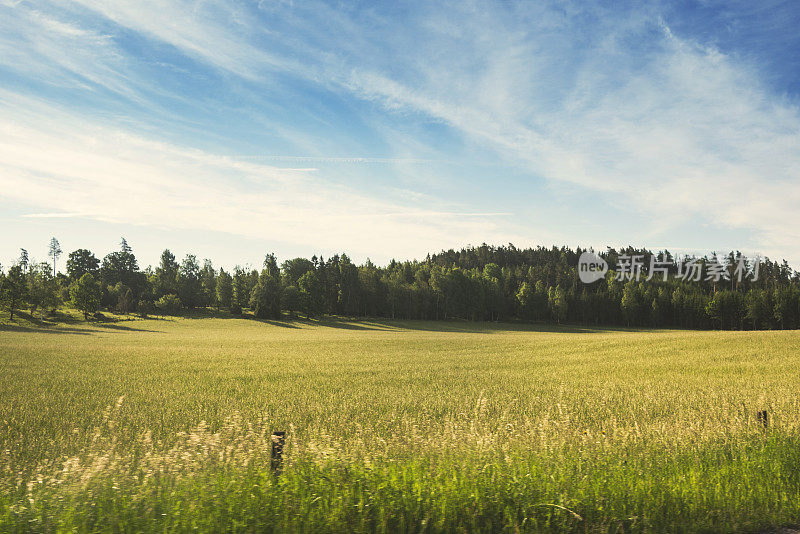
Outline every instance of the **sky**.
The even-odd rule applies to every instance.
[[[481,243],[605,248],[630,245],[677,252],[740,251],[800,263],[800,6],[795,2],[451,2],[351,2],[84,0],[0,0],[0,263],[7,268],[25,247],[35,259],[46,261],[48,241],[55,235],[65,253],[87,247],[101,258],[126,238],[142,266],[157,264],[162,249],[214,260],[216,266],[259,265],[267,252],[284,258],[346,252],[355,261],[424,258],[427,253]]]

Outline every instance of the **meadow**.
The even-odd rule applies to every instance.
[[[189,530],[239,532],[437,532],[441,531],[532,532],[759,532],[800,522],[800,331],[721,332],[664,330],[621,330],[467,322],[274,321],[259,321],[209,313],[199,317],[136,319],[87,324],[76,319],[60,325],[17,324],[0,326],[0,531],[165,532]],[[270,469],[271,432],[287,431],[282,471]],[[767,425],[756,416],[766,410]]]

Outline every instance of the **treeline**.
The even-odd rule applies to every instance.
[[[54,238],[51,242],[52,264],[29,262],[27,251],[6,271],[0,269],[0,300],[10,313],[23,308],[43,313],[67,302],[88,315],[101,308],[126,313],[177,313],[184,309],[211,307],[239,314],[248,309],[258,318],[279,319],[285,314],[313,317],[329,314],[352,317],[376,317],[402,319],[514,320],[592,325],[738,329],[792,329],[800,327],[800,276],[786,264],[764,259],[759,262],[757,278],[688,281],[677,277],[677,266],[670,267],[666,280],[660,275],[646,281],[648,268],[645,264],[641,279],[620,279],[612,269],[604,279],[589,285],[580,282],[577,271],[578,259],[583,250],[563,247],[518,249],[512,245],[496,247],[485,245],[429,255],[424,261],[392,261],[383,268],[369,261],[357,266],[345,255],[288,259],[279,265],[275,255],[268,254],[261,269],[234,268],[230,273],[190,254],[180,261],[167,249],[162,253],[159,266],[141,269],[130,246],[123,238],[120,249],[99,260],[90,250],[80,249],[69,253],[64,274],[54,269],[61,252]],[[649,251],[630,248],[622,250],[609,249],[600,255],[613,266],[624,255],[652,255]],[[741,259],[741,254],[732,252],[725,258],[731,266]],[[660,260],[673,260],[668,250],[654,254]],[[718,258],[697,258],[701,266]]]

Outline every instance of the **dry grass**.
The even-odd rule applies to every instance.
[[[0,330],[0,355],[5,369],[0,391],[0,486],[0,525],[6,530],[200,531],[279,530],[376,531],[508,530],[647,531],[748,530],[800,521],[800,407],[795,378],[800,375],[800,332],[733,332],[541,330],[505,325],[453,323],[263,323],[235,318],[126,321],[104,327],[79,324],[45,331]],[[288,430],[284,472],[276,478],[268,470],[272,430]],[[769,411],[769,429],[765,431],[755,417],[757,410]]]

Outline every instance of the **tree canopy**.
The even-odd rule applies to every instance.
[[[284,312],[314,317],[328,314],[355,317],[380,317],[402,319],[510,320],[595,325],[731,329],[800,328],[800,275],[783,262],[762,259],[757,277],[692,280],[681,276],[676,265],[661,270],[643,264],[639,280],[611,271],[593,285],[580,282],[577,269],[578,259],[585,250],[563,247],[518,249],[512,245],[497,247],[484,245],[430,254],[423,261],[391,261],[383,268],[367,260],[358,266],[345,254],[286,259],[280,266],[274,254],[267,254],[261,270],[236,266],[231,272],[215,268],[212,262],[189,254],[179,262],[169,249],[163,251],[158,267],[141,270],[130,245],[123,238],[119,250],[104,256],[102,263],[87,249],[74,250],[67,259],[67,276],[53,276],[46,264],[35,264],[23,248],[18,261],[0,278],[2,304],[8,309],[43,309],[57,305],[60,287],[80,288],[81,302],[87,311],[100,306],[124,312],[155,309],[171,310],[212,306],[238,314],[249,307],[257,318],[279,319]],[[641,253],[661,261],[673,257],[668,251],[652,252],[630,248],[618,250],[610,248],[599,255],[611,265],[623,265],[622,259]],[[694,258],[689,262],[713,272],[718,259],[725,259],[729,265],[742,264],[742,255],[733,251],[726,256]],[[98,286],[88,301],[84,293],[91,280]],[[100,302],[88,306],[97,294]]]

